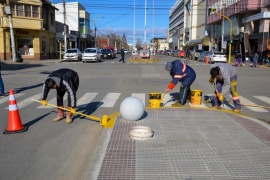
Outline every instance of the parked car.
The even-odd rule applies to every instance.
[[[64,55],[63,60],[72,60],[81,61],[82,59],[82,54],[79,49],[67,49]]]
[[[175,50],[173,54],[173,57],[178,57],[178,54],[179,50]]]
[[[126,49],[124,49],[124,53],[127,54],[128,54],[128,50]]]
[[[138,54],[137,50],[132,50],[132,55],[138,55]]]
[[[150,59],[150,50],[149,49],[143,50],[144,49],[140,50],[140,55],[142,59],[147,58],[145,59]]]
[[[89,48],[85,49],[82,55],[82,62],[93,61],[97,62],[101,60],[101,53],[99,49],[97,48]]]
[[[182,58],[185,57],[186,51],[182,50],[181,49],[178,53],[178,57]]]
[[[192,55],[192,59],[197,60],[198,57],[201,52],[203,52],[203,50],[198,50],[198,49],[194,51],[193,51]]]
[[[60,50],[57,50],[56,54],[57,58],[60,58]],[[63,50],[61,50],[61,58],[62,60],[65,53],[65,51]]]
[[[197,59],[199,61],[205,62],[206,56],[208,56],[209,51],[205,51],[201,52]]]
[[[221,62],[227,63],[227,59],[226,55],[222,52],[212,51],[214,52],[209,52],[208,57],[209,57],[209,61],[210,63]]]
[[[110,49],[102,49],[101,52],[101,58],[104,59],[113,59],[114,58],[113,55],[114,57],[112,50]]]
[[[116,54],[115,49],[113,46],[108,46],[104,49],[110,49],[112,51],[113,55],[113,59],[116,58]]]

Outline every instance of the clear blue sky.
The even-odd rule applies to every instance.
[[[134,0],[84,0],[76,1],[68,0],[65,2],[78,2],[85,7],[87,12],[89,12],[91,21],[90,26],[91,29],[94,29],[94,24],[93,22],[96,18],[97,33],[107,34],[108,30],[112,33],[121,35],[125,34],[128,41],[128,43],[133,43],[134,31]],[[169,26],[169,10],[174,4],[177,0],[146,0],[147,4],[146,9],[146,44],[154,37],[160,38],[165,37]],[[135,0],[135,43],[139,37],[144,43],[145,12],[145,0]],[[64,1],[58,0],[51,0],[52,3],[61,3]]]

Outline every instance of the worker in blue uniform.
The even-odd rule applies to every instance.
[[[191,96],[191,92],[190,87],[195,80],[196,78],[196,74],[194,70],[189,66],[179,60],[175,60],[171,62],[166,63],[165,70],[170,71],[170,75],[172,76],[172,80],[165,91],[166,93],[173,89],[175,86],[179,81],[181,82],[179,98],[178,99],[172,106],[175,107],[179,107],[185,105],[186,101],[188,100],[190,101]]]

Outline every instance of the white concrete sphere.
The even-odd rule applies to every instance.
[[[125,120],[134,121],[138,120],[143,116],[144,112],[144,105],[141,100],[136,97],[128,97],[123,100],[120,106],[120,111],[121,115]]]

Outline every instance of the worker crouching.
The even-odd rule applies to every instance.
[[[72,123],[72,115],[77,111],[75,110],[77,101],[76,94],[77,91],[79,86],[79,78],[78,73],[70,69],[60,69],[53,72],[48,76],[43,85],[42,90],[42,99],[41,103],[46,106],[48,103],[46,99],[51,88],[52,89],[56,89],[57,95],[57,107],[61,107],[57,109],[58,116],[53,120],[56,122],[62,120],[64,117],[64,112],[61,108],[65,107],[64,106],[63,102],[65,93],[67,92],[68,94],[68,104],[67,109],[71,110],[66,112],[66,123]]]
[[[196,78],[196,74],[194,70],[189,66],[179,60],[175,60],[171,62],[168,62],[165,67],[166,70],[169,71],[172,78],[172,80],[165,91],[166,93],[174,88],[174,87],[179,81],[181,82],[179,98],[178,99],[172,106],[175,107],[179,107],[185,105],[186,101],[189,100],[190,102],[191,98],[191,92],[190,87]]]

